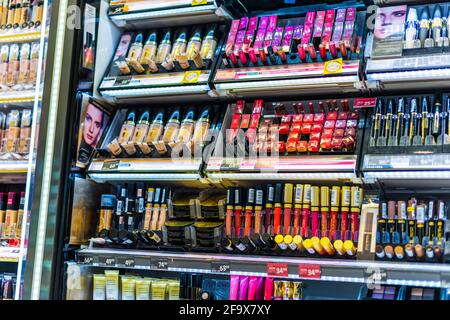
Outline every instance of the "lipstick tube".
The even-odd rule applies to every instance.
[[[242,219],[242,189],[241,187],[237,187],[234,191],[235,191],[234,198],[234,210],[235,226],[234,235],[237,237],[241,237]]]
[[[345,42],[341,41],[340,43],[340,47],[341,57],[344,59],[346,59],[348,55],[347,46],[346,48]]]
[[[358,240],[359,226],[360,210],[362,203],[362,189],[356,186],[355,186],[351,188],[351,233],[352,237],[351,239],[355,242],[359,241]]]
[[[255,65],[258,63],[258,59],[257,55],[255,51],[255,49],[251,48],[248,52],[251,62]]]
[[[234,203],[234,188],[228,188],[227,193],[227,206],[226,215],[225,228],[225,232],[226,236],[231,238],[233,233],[233,223]]]
[[[267,187],[266,196],[265,215],[264,228],[264,232],[273,235],[273,229],[271,230],[273,214],[273,209],[274,199],[275,189],[272,185],[268,185]]]
[[[273,226],[274,230],[274,234],[280,234],[281,230],[281,220],[282,208],[281,210],[282,204],[281,202],[282,198],[282,192],[283,188],[282,184],[276,184],[275,191],[275,195],[274,216]]]
[[[311,189],[311,228],[312,236],[317,237],[319,236],[319,200],[320,190],[318,186],[312,186]]]
[[[300,231],[301,215],[301,210],[303,198],[303,185],[299,184],[297,184],[295,188],[294,203],[294,216],[293,231],[294,235],[296,235],[300,234],[301,230]]]
[[[319,238],[317,237],[312,237],[311,240],[314,250],[320,255],[325,255],[326,251],[322,245]]]
[[[338,216],[339,212],[340,194],[340,187],[338,186],[333,186],[331,190],[331,205],[330,224],[330,228],[329,226],[330,232],[329,231],[331,240],[336,240],[336,232],[338,229]]]
[[[254,223],[254,233],[259,235],[262,231],[263,222],[262,219],[262,210],[264,193],[262,189],[258,188],[256,191],[255,209],[254,210],[255,214]]]
[[[328,221],[329,217],[329,209],[330,201],[329,194],[330,192],[329,187],[323,186],[325,187],[321,187],[320,191],[321,197],[320,195],[321,207],[321,233],[322,237],[330,236],[329,235],[329,231],[328,227],[329,227]]]
[[[283,224],[283,235],[287,235],[291,233],[291,216],[292,210],[293,188],[294,188],[293,184],[285,184],[284,193],[284,211],[283,213],[284,217]]]
[[[310,213],[311,193],[311,185],[305,183],[304,188],[304,195],[303,200],[302,215],[301,236],[306,239],[309,235],[309,217]]]
[[[348,240],[344,242],[344,249],[348,256],[354,256],[356,253],[356,248],[351,240]]]
[[[262,63],[266,64],[267,62],[267,58],[265,50],[262,48],[260,48],[259,51],[259,56],[261,60]]]
[[[304,245],[303,244],[303,238],[299,235],[295,235],[293,239],[293,243],[296,245],[297,249],[297,250],[302,251],[306,250],[305,249]]]
[[[340,256],[344,256],[345,255],[344,244],[342,240],[336,240],[335,242],[334,240],[333,246],[336,251]]]
[[[326,237],[322,237],[320,240],[320,243],[327,253],[331,256],[335,255],[336,251],[332,244],[331,243],[330,239]]]
[[[331,55],[333,59],[336,59],[338,56],[337,47],[336,49],[336,44],[334,42],[330,42],[329,46],[329,50]]]
[[[238,64],[238,60],[235,54],[231,51],[229,51],[228,53],[227,51],[227,56],[234,66],[237,66]]]
[[[299,57],[302,62],[306,60],[306,55],[305,46],[307,45],[299,44],[297,47],[297,52],[298,50]]]
[[[321,44],[319,46],[319,53],[322,60],[325,61],[327,58],[327,51],[325,45]]]
[[[247,202],[245,207],[245,211],[244,232],[244,236],[249,237],[251,234],[252,226],[252,222],[253,212],[255,200],[255,189],[250,187],[247,191]]]
[[[242,65],[248,65],[248,61],[246,53],[241,49],[238,51],[238,55]]]
[[[304,240],[303,244],[307,252],[313,255],[313,254],[317,253],[316,252],[313,246],[312,239],[308,239]]]
[[[310,44],[308,47],[308,52],[311,58],[311,59],[316,60],[317,58],[317,54],[316,49],[313,44]]]
[[[348,220],[349,211],[351,195],[351,188],[346,186],[345,186],[341,188],[342,192],[341,202],[342,200],[341,208],[341,239],[346,240],[350,239],[351,235],[349,231],[349,227]]]

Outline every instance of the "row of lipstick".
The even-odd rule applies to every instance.
[[[255,188],[251,187],[246,190],[246,201],[243,200],[243,187],[232,187],[227,190],[227,205],[225,227],[225,233],[229,238],[247,236],[254,234],[268,233],[272,235],[282,234],[299,235],[305,238],[312,236],[318,237],[325,236],[333,240],[341,239],[357,241],[359,226],[359,218],[363,195],[363,190],[357,186],[349,187],[332,186],[332,188],[325,186],[320,187],[307,184],[293,184],[287,183]]]
[[[397,102],[393,98],[386,99],[378,99],[376,109],[372,118],[372,122],[370,140],[370,146],[374,147],[397,146],[411,146],[434,145],[447,143],[450,132],[450,123],[449,110],[444,110],[440,102],[436,100],[431,108],[428,96],[421,99],[416,97],[408,98],[400,97]],[[449,106],[450,101],[446,104]]]
[[[302,62],[307,62],[307,53],[312,60],[317,60],[319,56],[323,60],[339,58],[339,51],[342,58],[349,58],[352,52],[359,53],[362,40],[362,37],[354,37],[355,24],[357,12],[355,8],[344,8],[336,10],[316,11],[307,12],[304,24],[292,25],[290,20],[286,22],[287,26],[278,26],[278,16],[267,16],[261,17],[258,22],[258,17],[243,17],[242,19],[233,21],[222,58],[225,66],[231,66],[248,65],[250,60],[254,65],[258,63],[258,57],[262,64],[269,63],[268,58],[272,64],[277,64],[277,56],[283,63],[287,62],[287,56],[291,53],[294,46]]]
[[[299,235],[292,236],[279,234],[274,236],[267,234],[254,234],[249,237],[234,238],[232,239],[226,237],[222,239],[221,244],[222,249],[228,253],[249,254],[261,253],[274,254],[283,253],[295,255],[310,255],[327,256],[354,257],[357,250],[355,244],[352,240],[335,240],[333,243],[329,238],[325,236],[321,238],[315,237],[305,239]]]
[[[245,103],[242,99],[235,104],[228,136],[228,143],[233,143],[238,136],[240,130],[245,131],[244,135],[247,141],[253,145],[253,151],[258,153],[265,152],[293,153],[298,152],[316,152],[326,150],[335,150],[350,149],[355,147],[359,116],[358,112],[349,111],[350,107],[348,100],[340,100],[342,111],[339,111],[337,100],[328,100],[325,105],[323,101],[318,102],[319,112],[315,112],[315,106],[313,102],[308,103],[310,113],[306,113],[302,102],[292,104],[292,108],[289,111],[283,103],[272,103],[273,113],[264,114],[264,100],[256,100],[250,114],[244,112]]]
[[[430,20],[430,6],[424,6],[420,15],[420,21],[418,18],[417,8],[409,8],[406,25],[404,47],[405,49],[439,47],[448,47],[450,43],[448,30],[450,29],[450,10],[448,10],[448,18],[443,15],[441,5],[436,5],[433,12],[433,16]]]
[[[400,261],[405,260],[414,260],[421,261],[425,260],[432,261],[441,261],[444,252],[441,246],[437,246],[429,245],[426,248],[419,244],[414,245],[410,244],[405,245],[399,245],[395,246],[389,245],[376,245],[376,257],[379,259],[391,260],[395,259]]]

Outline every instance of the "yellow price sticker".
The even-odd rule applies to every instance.
[[[192,6],[205,5],[208,3],[208,0],[192,0]]]
[[[181,82],[185,84],[193,84],[198,82],[201,74],[201,71],[199,70],[195,71],[186,71],[183,78]]]
[[[343,59],[341,58],[333,60],[332,60],[325,62],[324,67],[324,75],[333,74],[337,74],[342,73],[343,63]]]

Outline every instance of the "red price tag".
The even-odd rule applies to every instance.
[[[267,263],[267,272],[268,276],[284,277],[288,277],[288,265],[284,263]]]
[[[374,108],[376,105],[377,99],[375,98],[356,98],[354,101],[354,108],[357,109],[370,108]]]
[[[299,277],[303,278],[316,279],[320,279],[321,277],[321,269],[320,265],[316,265],[302,264],[298,266],[298,269]]]

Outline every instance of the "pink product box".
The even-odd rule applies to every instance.
[[[312,25],[305,25],[304,27],[302,40],[301,43],[302,44],[304,44],[308,45],[310,41],[312,33]]]
[[[342,40],[349,42],[352,38],[353,37],[354,27],[355,21],[353,20],[351,21],[346,21],[344,26],[344,30]]]
[[[264,44],[264,48],[265,48],[269,47],[272,43],[273,38],[275,29],[276,29],[277,20],[277,16],[270,16],[269,18],[269,22],[267,28],[265,36]]]
[[[274,37],[272,43],[273,50],[276,52],[281,45],[283,36],[284,27],[277,27],[275,31]]]
[[[253,46],[253,48],[258,49],[262,48],[262,45],[264,41],[265,31],[267,30],[263,29],[259,29],[257,32],[255,40]]]
[[[282,43],[283,51],[287,53],[290,52],[291,48],[292,38],[293,38],[294,26],[287,26],[285,29],[285,31]]]
[[[338,42],[341,40],[344,28],[344,22],[335,22],[333,35],[332,37],[332,41],[334,42]]]
[[[349,21],[355,21],[356,19],[356,8],[352,7],[354,8],[347,8],[346,15],[346,19],[344,20]]]
[[[244,30],[242,30],[237,33],[235,44],[234,47],[234,54],[237,55],[238,55],[239,50],[242,49],[244,42],[246,31]]]
[[[325,45],[329,44],[329,43],[331,39],[333,28],[333,22],[326,22],[324,25],[323,29],[322,38],[322,44],[326,44]]]
[[[257,29],[258,21],[258,17],[252,17],[251,19],[250,17],[249,27],[248,25],[248,30],[255,30]]]
[[[269,16],[263,16],[265,17],[261,17],[260,22],[259,20],[258,30],[264,29],[265,31],[268,26],[269,22]]]
[[[325,11],[318,11],[317,14],[316,20],[315,20],[313,36],[314,38],[323,36],[322,35],[323,30],[323,26],[325,19]]]
[[[325,19],[325,23],[333,23],[334,21],[335,14],[335,10],[327,10],[326,13]]]
[[[233,20],[229,35],[227,41],[226,48],[226,52],[228,52],[233,49],[233,48],[238,30],[239,26],[240,20]]]
[[[338,9],[336,15],[336,20],[334,21],[339,22],[343,22],[345,21],[346,13],[346,9],[344,8],[342,9]]]
[[[246,30],[249,22],[249,17],[244,17],[240,19],[240,23],[239,28],[240,32],[242,30]]]
[[[305,21],[305,25],[313,25],[314,23],[316,12],[314,11],[309,11],[311,12],[307,12]]]
[[[299,26],[295,26],[294,30],[293,37],[295,41],[299,41],[302,37],[303,33],[303,26],[301,25],[297,25]]]

